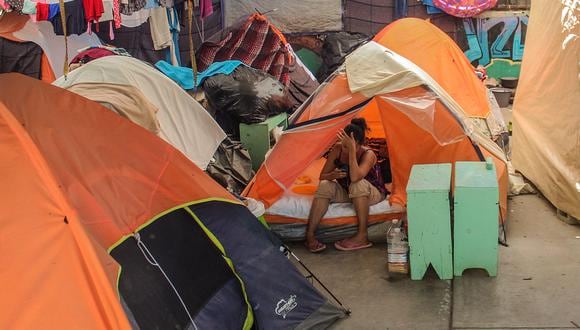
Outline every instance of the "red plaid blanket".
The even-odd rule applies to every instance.
[[[224,39],[217,43],[206,42],[202,44],[197,53],[197,60],[198,68],[201,72],[213,63],[228,60],[239,60],[252,67],[266,72],[273,76],[286,86],[288,86],[290,79],[290,70],[289,66],[292,64],[293,58],[286,41],[282,33],[269,23],[265,17],[259,14],[253,14],[241,27],[230,32]]]

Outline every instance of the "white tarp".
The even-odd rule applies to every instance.
[[[160,126],[160,137],[165,140],[179,150],[202,169],[206,168],[218,147],[226,136],[224,132],[204,108],[180,87],[167,77],[152,67],[137,59],[123,56],[108,56],[90,62],[71,72],[66,80],[62,77],[52,84],[65,88],[81,83],[107,83],[129,85],[138,88],[158,110],[157,115]]]
[[[256,9],[263,13],[267,13],[266,16],[272,24],[285,33],[338,31],[342,30],[342,5],[341,0],[303,0],[299,1],[279,0],[230,0],[223,1],[225,17],[225,26],[233,26],[241,19],[250,14],[256,13]]]
[[[580,219],[580,38],[580,2],[572,0],[533,0],[527,29],[526,42],[519,81],[513,110],[514,124],[512,155],[514,167],[535,184],[540,191],[559,209]]]

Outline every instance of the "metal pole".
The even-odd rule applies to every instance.
[[[325,291],[344,309],[346,314],[350,315],[351,311],[343,305],[339,299],[325,286],[316,276],[300,259],[288,246],[284,244],[283,247],[286,251],[292,255],[297,262],[301,265],[318,284],[320,284]]]

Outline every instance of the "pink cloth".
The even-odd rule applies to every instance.
[[[213,9],[212,0],[200,0],[200,13],[201,19],[203,19],[209,16],[213,13]]]
[[[484,11],[492,8],[496,6],[498,0],[433,0],[433,5],[438,8],[442,10],[446,13],[450,15],[463,18],[472,17],[477,15]]]
[[[121,26],[120,4],[120,1],[118,0],[114,0],[113,3],[113,11],[114,23],[115,28],[119,29]],[[111,36],[113,36],[112,32],[112,28],[111,31]],[[110,39],[113,40],[114,36]]]

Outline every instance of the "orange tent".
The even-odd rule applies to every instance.
[[[234,271],[201,227],[179,229],[192,232],[189,240],[176,240],[187,245],[192,244],[204,255],[191,259],[192,270],[182,265],[177,273],[167,261],[169,257],[179,259],[182,255],[171,255],[170,248],[158,249],[168,229],[152,231],[185,210],[191,211],[193,207],[179,207],[185,203],[194,204],[209,198],[237,203],[228,193],[214,182],[182,154],[147,131],[91,101],[70,92],[18,74],[0,74],[0,131],[2,182],[0,214],[2,269],[0,273],[2,297],[0,301],[0,328],[39,328],[130,329],[129,319],[141,326],[194,325],[211,324],[218,327],[234,324],[247,328],[251,326],[253,316],[241,282]],[[188,318],[161,273],[149,265],[152,259],[164,266],[181,298],[194,315]],[[220,294],[231,300],[236,309],[225,309],[218,302],[205,314],[212,302],[198,303],[195,298]],[[200,286],[192,282],[184,289],[185,283],[180,274],[209,281]],[[219,319],[210,317],[219,309],[221,314]],[[227,279],[227,286],[214,285]],[[173,236],[169,242],[178,246]]]
[[[130,326],[114,289],[119,265],[98,247],[83,227],[75,210],[67,201],[46,163],[18,120],[10,113],[4,104],[0,101],[0,138],[2,149],[0,156],[2,183],[2,202],[0,208],[0,230],[2,234],[0,251],[3,268],[0,272],[2,298],[0,302],[0,327],[29,329],[41,326],[45,328],[82,328],[89,327],[95,329],[129,329]],[[3,90],[6,82],[2,78]]]
[[[414,18],[398,20],[384,28],[375,36],[374,40],[391,50],[411,61],[432,77],[459,104],[467,116],[471,117],[486,118],[489,114],[490,110],[485,86],[478,79],[474,73],[474,68],[457,44],[444,32],[428,21]]]
[[[321,162],[317,161],[335,140],[337,131],[346,126],[353,117],[364,117],[371,128],[370,137],[387,139],[393,182],[392,194],[388,197],[391,205],[397,204],[402,206],[406,204],[406,187],[411,168],[415,164],[440,163],[460,161],[481,161],[491,156],[495,162],[500,190],[501,214],[505,216],[508,183],[505,157],[501,149],[479,130],[469,118],[464,107],[469,107],[472,116],[485,116],[489,111],[484,88],[475,78],[473,71],[465,67],[469,64],[458,48],[451,58],[461,59],[460,71],[454,68],[455,62],[430,58],[421,59],[423,53],[415,49],[414,57],[419,57],[424,66],[432,70],[437,79],[431,76],[417,64],[383,45],[397,38],[389,33],[389,28],[401,35],[399,27],[408,28],[403,34],[414,35],[408,25],[422,21],[412,19],[399,21],[378,34],[374,40],[364,45],[348,56],[343,67],[327,80],[307,102],[292,116],[290,127],[282,136],[258,172],[253,182],[245,192],[248,196],[261,200],[269,207],[293,190],[295,180],[306,172],[316,181]],[[272,223],[305,223],[305,220],[266,214],[266,219]],[[351,224],[356,221],[354,217],[322,219],[321,225],[340,225]],[[461,84],[446,83],[445,70],[451,72],[448,76],[461,78]],[[425,65],[429,60],[435,61],[438,65]],[[370,223],[381,218],[371,216]],[[432,39],[440,40],[436,34]]]
[[[426,20],[408,18],[395,21],[377,34],[375,40],[384,46],[411,61],[419,67],[435,80],[460,106],[460,110],[469,122],[486,135],[496,141],[502,133],[507,134],[507,130],[500,108],[493,99],[493,107],[489,99],[494,96],[476,76],[472,65],[453,39],[437,27]]]
[[[335,306],[312,286],[279,249],[281,245],[250,211],[208,176],[183,154],[150,132],[94,102],[60,88],[17,74],[0,74],[0,180],[3,188],[0,192],[0,284],[0,329],[50,328],[102,329],[156,328],[161,329],[247,329],[253,327],[279,329],[302,327],[314,324],[327,326],[345,315],[345,310]],[[290,310],[273,313],[289,296],[301,303]]]

